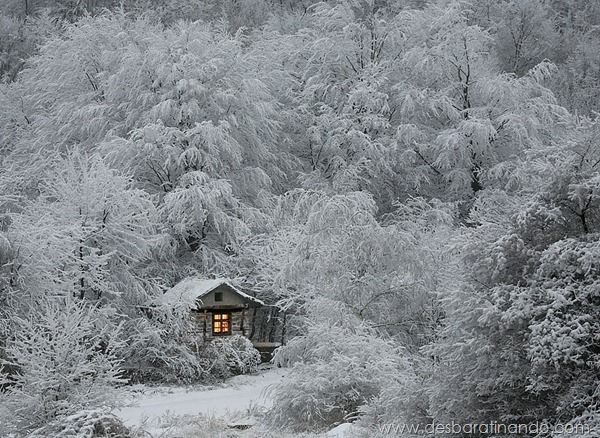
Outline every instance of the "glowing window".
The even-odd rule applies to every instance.
[[[227,312],[228,313],[213,313],[213,335],[231,335],[231,314]]]

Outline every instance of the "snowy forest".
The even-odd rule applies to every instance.
[[[393,425],[548,424],[539,437],[572,438],[587,436],[600,425],[600,2],[591,0],[1,0],[0,13],[0,436],[13,438],[96,437],[162,438],[223,437],[375,437],[423,434],[393,429]],[[272,404],[252,412],[254,423],[235,429],[216,416],[174,417],[170,428],[130,427],[118,416],[130,392],[141,387],[208,388],[242,373],[260,373],[256,351],[244,336],[201,344],[191,333],[190,307],[170,305],[159,297],[187,277],[229,279],[278,311],[264,316],[285,339],[269,366],[286,375],[266,390]],[[455,436],[536,436],[522,431],[493,433],[480,427],[477,432],[451,430]]]

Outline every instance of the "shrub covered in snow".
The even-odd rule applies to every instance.
[[[28,435],[28,438],[46,438],[50,437],[57,438],[129,438],[133,436],[127,427],[123,425],[122,421],[113,414],[109,413],[107,409],[100,409],[96,410],[84,410],[69,416],[60,418],[44,426]]]
[[[236,335],[228,337],[215,339],[205,345],[200,352],[201,357],[206,361],[206,370],[213,376],[219,378],[224,378],[233,375],[250,373],[256,371],[260,361],[260,353],[256,350],[248,339],[240,335]]]
[[[127,377],[134,382],[169,382],[184,383],[203,379],[206,375],[206,364],[194,351],[193,341],[189,336],[189,318],[183,317],[166,312],[158,313],[161,309],[156,309],[152,319],[141,317],[125,322],[130,337],[127,344],[120,353],[124,359],[124,369]]]
[[[427,389],[423,382],[433,369],[430,361],[414,355],[410,360],[412,370],[403,374],[402,378],[394,379],[366,404],[360,408],[360,419],[354,424],[371,432],[365,436],[372,438],[375,430],[379,430],[380,426],[384,424],[398,424],[402,423],[423,424],[431,423],[428,410],[429,401]]]
[[[311,325],[306,335],[294,339],[276,353],[275,361],[279,366],[292,366],[289,377],[285,382],[271,389],[274,402],[273,408],[267,413],[267,421],[274,427],[283,426],[297,431],[324,428],[356,417],[368,402],[379,395],[387,387],[393,385],[399,387],[412,372],[404,351],[378,336],[374,331],[354,319],[338,323],[331,321]]]
[[[594,410],[588,411],[564,424],[559,425],[555,425],[554,430],[552,434],[552,438],[584,438],[597,435],[600,431],[600,412],[597,406]]]
[[[222,338],[216,338],[203,344],[194,333],[188,317],[179,318],[177,314],[154,309],[153,319],[141,318],[128,322],[130,336],[128,344],[120,353],[125,359],[124,365],[126,376],[135,382],[185,383],[225,378],[234,375],[254,372],[260,362],[260,354],[248,339],[238,335]]]
[[[8,366],[16,371],[9,375],[0,373],[0,385],[6,385],[6,390],[0,394],[0,403],[3,407],[2,417],[12,430],[23,432],[34,430],[84,410],[116,406],[118,400],[113,386],[124,381],[119,376],[119,364],[115,351],[119,347],[118,334],[114,327],[104,327],[99,323],[98,308],[68,299],[52,299],[48,298],[32,309],[23,317],[13,316],[11,320],[14,330],[6,342],[5,352],[7,359],[3,361],[2,367]]]

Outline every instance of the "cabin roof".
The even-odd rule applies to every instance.
[[[224,278],[210,279],[202,279],[193,277],[189,277],[181,281],[162,295],[159,300],[161,304],[192,303],[205,296],[221,285],[226,285],[237,294],[243,298],[253,303],[264,306],[264,302],[243,292],[238,288],[232,285],[229,280]]]

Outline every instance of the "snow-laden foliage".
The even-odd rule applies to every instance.
[[[562,51],[558,44],[558,35],[548,9],[541,0],[498,1],[488,7],[495,8],[494,13],[496,19],[485,24],[489,26],[494,34],[500,66],[503,71],[514,73],[518,76],[523,76],[533,67],[546,59],[550,59],[558,51]],[[473,2],[474,7],[478,7],[477,2]]]
[[[193,324],[187,313],[177,313],[158,308],[149,308],[145,313],[124,321],[123,325],[128,334],[127,343],[119,352],[123,359],[122,368],[125,376],[133,382],[173,382],[178,383],[196,381],[205,378],[207,374],[207,366],[194,351],[196,347],[196,342],[190,334]]]
[[[496,42],[493,33],[472,23],[472,12],[470,2],[443,2],[418,10],[405,7],[398,15],[389,14],[392,8],[375,1],[340,1],[320,3],[311,8],[304,28],[286,39],[279,54],[295,82],[287,93],[294,98],[295,118],[304,135],[295,136],[292,149],[305,163],[299,181],[306,188],[342,193],[359,190],[368,190],[386,212],[391,207],[390,199],[415,195],[460,200],[466,200],[483,188],[501,187],[510,182],[510,172],[519,156],[526,150],[547,140],[566,113],[545,85],[556,67],[538,54],[518,54],[520,62],[527,57],[525,72],[517,77],[501,70],[494,46]]]
[[[255,372],[261,361],[260,354],[248,339],[239,335],[232,336],[215,339],[203,345],[199,346],[199,353],[204,365],[204,371],[213,377],[220,378],[225,378],[234,375],[245,374]]]
[[[160,313],[153,311],[154,315],[152,319],[139,319],[130,321],[126,326],[131,328],[132,332],[128,346],[123,350],[124,356],[123,365],[124,375],[136,383],[159,382],[179,383],[208,382],[218,379],[224,379],[235,375],[255,372],[260,361],[260,354],[248,339],[240,336],[235,336],[203,342],[193,330],[189,319]]]
[[[579,414],[592,406],[597,408],[599,401],[597,391],[600,356],[597,346],[600,341],[600,316],[598,307],[600,280],[600,233],[594,233],[583,238],[564,239],[552,245],[542,254],[538,268],[533,277],[531,288],[537,293],[531,297],[519,297],[519,301],[531,300],[525,306],[534,308],[532,320],[529,325],[530,335],[527,352],[533,366],[530,379],[530,389],[535,392],[551,392],[562,395],[558,408],[563,411]],[[516,311],[511,308],[507,313],[511,314]]]
[[[529,182],[521,192],[520,203],[504,202],[504,209],[477,215],[478,226],[466,231],[465,237],[456,247],[464,254],[465,272],[462,286],[443,299],[448,321],[430,352],[439,358],[439,364],[432,380],[432,408],[436,416],[445,419],[458,418],[464,421],[487,421],[497,417],[525,420],[539,420],[551,418],[572,418],[598,409],[598,329],[597,325],[599,212],[597,124],[583,123],[571,142],[533,150],[521,170]]]
[[[136,379],[146,376],[161,377],[165,380],[192,380],[201,374],[201,367],[196,356],[190,351],[183,335],[189,322],[183,314],[166,314],[162,318],[148,319],[148,315],[142,311],[160,291],[157,281],[147,275],[146,268],[152,258],[160,255],[166,245],[164,237],[159,230],[158,213],[154,205],[152,196],[142,190],[133,188],[131,179],[108,167],[99,156],[75,152],[64,159],[56,158],[54,166],[63,170],[59,175],[50,170],[40,187],[37,198],[21,204],[21,211],[11,213],[6,238],[14,255],[7,273],[9,290],[6,299],[13,312],[23,312],[48,294],[75,297],[109,306],[116,310],[103,321],[107,328],[125,324],[126,331],[121,332],[121,339],[128,341],[116,351],[128,372],[127,376]],[[6,331],[11,334],[14,328],[7,327]]]
[[[276,404],[270,421],[283,421],[298,430],[324,427],[343,420],[344,415],[364,416],[364,422],[380,420],[395,411],[394,418],[416,418],[427,406],[427,395],[418,390],[419,372],[426,376],[430,369],[425,360],[416,371],[412,365],[420,346],[430,342],[441,319],[440,309],[433,292],[450,284],[443,266],[447,263],[442,241],[449,236],[449,227],[453,221],[452,207],[439,202],[414,199],[398,207],[380,223],[375,218],[376,207],[373,199],[363,193],[329,196],[323,193],[301,190],[281,198],[276,209],[278,232],[263,245],[263,235],[247,247],[259,251],[254,253],[258,281],[278,294],[279,301],[292,315],[293,330],[300,334],[279,351],[277,359],[281,365],[292,366],[292,382],[273,391]],[[390,387],[402,392],[412,391],[412,396],[386,398]],[[402,363],[385,361],[395,355]]]
[[[28,438],[46,438],[50,436],[54,438],[129,438],[134,436],[118,417],[107,408],[93,409],[83,410],[68,416],[60,418],[43,426],[27,435]]]
[[[141,317],[125,322],[124,327],[130,330],[128,345],[122,349],[124,375],[136,382],[143,383],[152,381],[157,382],[187,383],[198,381],[211,381],[215,379],[223,379],[236,375],[255,372],[261,361],[260,354],[247,338],[237,335],[212,340],[204,343],[194,329],[193,323],[187,314],[179,314],[158,308],[148,310],[153,313],[151,319]]]
[[[111,169],[97,156],[76,152],[63,159],[55,158],[55,166],[63,171],[59,174],[50,173],[38,187],[39,194],[35,199],[21,203],[19,210],[9,215],[10,222],[6,235],[17,254],[14,284],[35,298],[36,291],[47,293],[73,295],[99,300],[117,300],[127,306],[140,305],[145,303],[152,286],[143,279],[142,266],[159,242],[161,237],[158,231],[157,214],[151,197],[143,191],[132,188],[131,179]]]
[[[52,36],[60,31],[60,24],[56,22],[52,16],[46,12],[34,17],[24,19],[17,14],[7,13],[2,13],[2,5],[0,5],[0,82],[9,83],[15,81],[18,75],[26,65],[26,60],[37,52],[37,47],[47,38]]]
[[[403,373],[403,375],[389,380],[376,397],[371,398],[368,403],[360,407],[358,419],[354,424],[368,431],[364,436],[374,436],[374,432],[383,424],[430,424],[432,420],[429,409],[427,386],[423,384],[435,369],[429,358],[424,358],[419,355],[409,355],[411,369]]]
[[[0,374],[1,384],[6,386],[0,397],[3,420],[9,424],[8,429],[23,432],[37,429],[59,418],[75,414],[82,410],[116,406],[120,404],[114,385],[123,382],[119,375],[120,361],[116,353],[123,343],[118,329],[101,325],[103,309],[75,301],[68,297],[64,299],[45,298],[23,316],[11,316],[11,323],[14,327],[12,334],[6,341],[4,351],[7,359],[1,366],[10,366],[11,374]]]
[[[600,73],[600,56],[594,48],[600,43],[600,37],[595,29],[589,30],[582,36],[577,39],[577,45],[572,49],[566,62],[553,82],[555,91],[560,103],[573,112],[588,116],[592,115],[600,109],[600,86],[596,80]]]
[[[598,2],[562,0],[206,0],[25,0],[4,0],[0,9],[0,341],[21,339],[22,322],[58,298],[93,307],[93,323],[126,342],[113,352],[130,378],[187,381],[249,368],[256,354],[247,344],[215,343],[203,352],[190,328],[187,309],[168,310],[156,305],[156,296],[188,275],[236,277],[267,301],[286,310],[284,334],[290,344],[281,351],[297,375],[286,388],[316,422],[292,423],[296,430],[330,423],[353,411],[367,428],[386,421],[435,421],[542,420],[598,423],[598,253],[599,227],[598,129],[594,122],[573,117],[566,110],[589,116],[598,111]],[[88,434],[98,411],[90,405],[88,413],[59,415],[40,434],[79,433]],[[348,380],[339,375],[340,404],[326,393],[328,380],[319,388],[309,383],[313,375],[325,381],[336,366],[350,368]],[[283,407],[275,417],[291,416],[293,399],[275,391]],[[361,353],[373,344],[388,361],[379,365]],[[355,365],[362,360],[382,372],[381,381]],[[411,366],[387,367],[404,355]],[[342,321],[340,327],[329,327],[327,321]],[[341,353],[318,357],[314,351]]]
[[[74,21],[84,16],[100,12],[105,8],[114,7],[121,5],[127,5],[139,0],[125,0],[121,2],[114,0],[9,0],[5,0],[0,7],[0,11],[22,19],[31,20],[43,14],[48,14],[54,21]]]
[[[375,2],[342,1],[318,3],[311,8],[304,28],[296,34],[283,40],[289,43],[279,52],[294,82],[287,93],[294,102],[293,116],[302,135],[294,136],[293,152],[305,163],[299,178],[303,187],[337,193],[345,193],[365,189],[373,193],[382,205],[390,205],[387,197],[396,195],[395,173],[391,166],[393,159],[390,141],[394,131],[389,122],[394,110],[389,103],[390,82],[387,76],[393,54],[388,49],[394,46],[395,23],[387,23]]]
[[[397,65],[399,78],[395,88],[395,101],[398,106],[399,122],[396,133],[397,146],[403,157],[402,165],[414,182],[430,194],[444,192],[457,199],[464,199],[466,193],[475,193],[484,188],[502,187],[510,181],[510,169],[514,167],[514,159],[528,149],[546,141],[551,130],[556,131],[555,123],[566,116],[566,111],[557,105],[551,92],[542,85],[554,68],[550,63],[543,63],[534,67],[521,78],[499,73],[493,57],[492,40],[489,34],[477,26],[470,25],[460,2],[453,2],[446,8],[432,7],[420,12],[408,11],[402,14],[401,28],[404,33],[407,49]]]
[[[278,189],[287,177],[281,170],[289,168],[280,126],[279,104],[273,96],[263,71],[274,66],[264,60],[259,51],[246,50],[243,34],[230,35],[203,23],[182,23],[167,29],[147,19],[129,20],[122,13],[84,19],[68,27],[64,36],[52,38],[39,51],[14,87],[15,98],[24,112],[6,119],[15,135],[8,138],[7,166],[12,169],[4,184],[6,192],[18,196],[34,189],[50,163],[35,157],[64,154],[75,144],[86,153],[99,153],[111,166],[133,177],[136,187],[156,196],[161,221],[178,244],[179,255],[192,254],[185,264],[204,271],[225,271],[227,257],[238,252],[239,242],[254,230],[263,228],[268,219],[258,210],[266,193]]]
[[[598,431],[600,427],[600,415],[597,407],[595,410],[587,411],[581,415],[566,422],[562,426],[552,433],[552,438],[581,438],[592,435]]]
[[[267,416],[270,424],[295,430],[322,429],[356,416],[361,408],[391,385],[399,387],[413,375],[406,351],[383,339],[374,331],[354,317],[349,317],[344,307],[321,299],[315,306],[315,322],[311,323],[306,335],[297,337],[276,353],[275,364],[291,367],[286,380],[278,386],[271,388],[274,404]]]
[[[415,199],[405,205],[400,205],[395,213],[388,216],[384,223],[379,223],[375,216],[377,210],[373,198],[362,192],[331,196],[316,191],[296,190],[280,198],[275,209],[277,231],[269,235],[260,235],[247,244],[247,254],[252,260],[254,280],[258,288],[269,290],[281,307],[300,314],[304,312],[303,307],[322,297],[341,303],[354,315],[372,323],[382,331],[396,337],[407,349],[424,344],[432,334],[438,317],[436,302],[431,293],[441,282],[443,257],[442,248],[428,249],[430,243],[442,241],[453,219],[451,208],[435,201],[428,203],[421,199]]]
[[[0,14],[0,39],[1,43],[0,48],[0,79],[14,80],[20,69],[23,65],[21,59],[28,50],[32,50],[32,47],[27,47],[27,44],[20,43],[19,39],[24,42],[27,40],[26,34],[28,30],[18,19]]]

